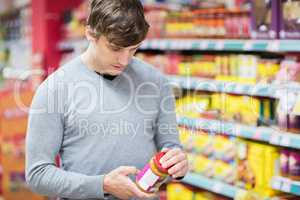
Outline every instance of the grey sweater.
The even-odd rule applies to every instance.
[[[103,178],[105,174],[120,166],[134,166],[141,170],[155,152],[165,147],[180,147],[174,109],[174,99],[170,85],[162,74],[151,66],[134,57],[123,73],[111,81],[100,76],[83,64],[81,58],[77,57],[60,68],[46,79],[37,90],[31,105],[26,140],[26,182],[32,190],[38,193],[49,196],[57,196],[63,199],[103,199]],[[61,168],[57,167],[55,159],[58,154],[61,159]]]

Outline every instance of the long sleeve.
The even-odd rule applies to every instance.
[[[176,119],[175,106],[175,100],[171,85],[167,79],[163,76],[161,77],[160,86],[160,97],[159,106],[160,106],[155,128],[156,128],[156,134],[155,138],[158,149],[161,149],[165,147],[170,148],[172,148],[177,147],[182,148],[182,147],[179,141],[177,123]]]
[[[27,134],[26,139],[26,181],[31,190],[40,194],[50,196],[56,196],[64,198],[81,199],[95,198],[99,199],[103,199],[103,183],[104,175],[90,176],[73,172],[69,172],[59,168],[55,164],[55,156],[59,153],[63,139],[63,134],[64,128],[62,107],[63,107],[62,99],[55,88],[49,88],[47,83],[44,82],[37,91],[34,98],[30,109]]]

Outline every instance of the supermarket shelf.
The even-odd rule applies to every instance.
[[[201,119],[195,119],[184,117],[178,117],[177,119],[178,125],[184,126],[192,129],[196,129],[203,130],[214,133],[222,133],[227,135],[236,136],[248,139],[265,142],[275,145],[293,148],[300,149],[300,135],[290,133],[276,130],[268,127],[263,127],[249,126],[236,123],[225,122],[217,120]]]
[[[208,51],[206,50],[217,51],[247,51],[270,52],[300,52],[300,40],[243,40],[221,39],[149,39],[144,41],[141,47],[142,50],[203,50]]]
[[[183,4],[185,3],[183,2],[174,3],[158,2],[154,2],[156,3],[151,3],[143,4],[143,5],[146,10],[161,9],[175,10],[179,10],[181,9]]]
[[[233,93],[231,94],[245,95],[254,96],[267,97],[276,98],[276,87],[270,84],[258,84],[254,85],[237,83],[231,82],[220,81],[216,80],[199,78],[195,77],[188,77],[190,76],[185,77],[183,76],[169,75],[168,77],[171,83],[182,88],[187,89],[200,90],[205,91],[216,92]]]
[[[265,83],[251,84],[245,84],[233,82],[229,82],[210,79],[206,79],[202,78],[187,76],[172,75],[168,75],[168,78],[173,85],[184,89],[189,89],[202,91],[217,92],[227,93],[240,95],[255,96],[260,97],[279,98],[283,96],[293,92],[298,94],[300,90],[300,84],[296,82],[276,83],[269,84]]]
[[[294,181],[287,178],[281,177],[277,176],[279,177],[274,177],[272,180],[272,188],[278,190],[282,191],[283,192],[289,193],[300,196],[300,182],[298,181]]]
[[[235,198],[236,195],[241,192],[247,192],[242,189],[213,179],[211,179],[201,175],[193,173],[188,173],[182,181],[183,182],[191,185],[197,187],[223,195],[231,198]]]
[[[274,52],[300,52],[300,40],[233,40],[227,39],[223,40],[205,39],[147,39],[141,44],[140,50],[184,50],[221,51],[243,51]],[[80,39],[75,39],[64,41],[59,44],[59,50],[69,50],[78,47],[84,48],[88,45],[87,41],[82,38],[78,38]]]

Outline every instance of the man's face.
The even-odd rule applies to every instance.
[[[139,47],[140,43],[139,44],[123,48],[121,47],[116,46],[108,41],[104,36],[100,36],[100,38],[99,39],[95,41],[94,50],[95,56],[98,62],[98,63],[105,74],[116,75],[120,74],[126,67],[130,62],[133,56]]]

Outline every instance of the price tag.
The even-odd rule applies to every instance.
[[[209,45],[208,41],[205,40],[201,42],[200,47],[203,51],[204,50],[208,48],[208,43]]]
[[[286,192],[290,192],[291,190],[291,183],[288,181],[287,181],[283,183],[281,189],[282,191]]]
[[[241,130],[241,126],[237,124],[235,124],[234,128],[235,128],[233,132],[233,136],[240,136],[240,134],[242,131]]]
[[[179,40],[175,43],[177,43],[177,49],[181,50],[182,49],[183,49],[185,44],[184,43],[186,42]]]
[[[290,138],[287,136],[283,136],[280,143],[281,146],[289,147],[290,145]]]
[[[278,134],[273,134],[270,139],[270,144],[277,145],[281,144],[280,143],[280,135]]]
[[[159,45],[159,48],[157,49],[164,50],[165,50],[167,45],[167,42],[165,40],[161,40],[159,43],[158,47]]]
[[[254,139],[259,140],[261,138],[261,134],[260,131],[258,131],[254,133],[253,138]]]
[[[216,44],[216,48],[215,46],[216,50],[223,50],[224,48],[224,42],[222,41],[218,41]]]
[[[273,189],[280,190],[281,188],[281,182],[276,179],[274,181],[273,179],[272,186]]]
[[[279,98],[281,97],[283,93],[282,88],[281,90],[277,88],[276,87],[276,91],[275,92],[274,97]]]
[[[182,47],[186,50],[192,49],[193,45],[191,41],[189,40],[184,42],[184,47]]]
[[[223,188],[222,184],[219,183],[215,183],[213,186],[212,191],[216,193],[220,193],[221,192]]]
[[[148,44],[148,48],[151,49],[156,49],[157,48],[157,44],[158,44],[157,40],[149,40]]]
[[[241,93],[245,93],[246,91],[244,89],[243,85],[238,85],[240,84],[236,85],[236,87],[234,91],[236,93],[240,94]]]
[[[178,47],[178,43],[173,41],[171,42],[170,43],[170,49],[172,49],[176,50]]]
[[[272,41],[271,41],[268,43],[267,50],[270,51],[276,52],[279,51],[279,41],[278,40],[274,40]]]
[[[243,49],[243,50],[248,51],[248,50],[252,50],[253,42],[254,41],[249,40],[247,41],[246,41],[244,46]]]

